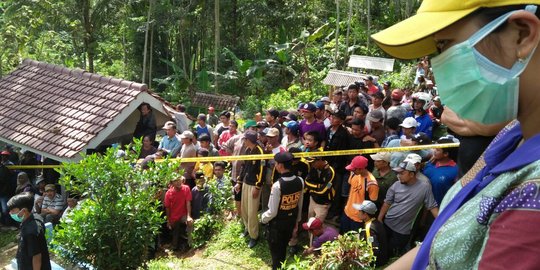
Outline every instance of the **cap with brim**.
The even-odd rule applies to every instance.
[[[371,36],[382,50],[395,57],[403,59],[410,59],[419,58],[430,54],[436,52],[436,44],[431,35],[447,27],[479,9],[486,7],[496,7],[521,4],[527,4],[540,3],[540,1],[536,0],[523,1],[523,0],[500,0],[495,1],[477,0],[460,1],[450,0],[424,0],[418,10],[417,14],[405,20]]]
[[[168,130],[166,129],[172,128],[176,128],[176,126],[175,122],[171,121],[167,121],[162,128],[163,129]]]
[[[311,230],[318,229],[322,228],[323,223],[322,222],[319,218],[313,217],[311,217],[308,221],[308,222],[302,224],[302,227],[306,230]]]
[[[353,208],[357,210],[362,211],[371,215],[373,215],[377,212],[377,208],[375,204],[371,201],[367,200],[365,200],[360,204],[353,204]]]
[[[251,127],[256,127],[257,125],[256,121],[254,120],[248,120],[244,125],[244,129],[247,129]]]
[[[194,138],[194,134],[190,131],[187,131],[187,130],[183,132],[180,136],[181,139],[192,139]]]
[[[54,191],[57,189],[55,189],[55,185],[53,184],[47,184],[44,188],[45,191],[51,191],[49,190]]]
[[[398,172],[402,172],[406,170],[412,172],[416,172],[416,166],[411,162],[403,161],[405,162],[400,163],[397,167],[393,168],[394,171],[400,173]]]

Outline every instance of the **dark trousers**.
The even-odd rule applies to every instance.
[[[385,224],[384,224],[387,234],[389,245],[390,258],[391,257],[400,256],[410,249],[410,246],[408,245],[410,237],[410,234],[406,235],[398,233],[394,231],[389,227]]]
[[[172,241],[171,246],[173,250],[177,250],[183,248],[187,248],[188,246],[188,238],[187,231],[186,218],[182,218],[174,223],[171,227],[172,227]]]
[[[357,222],[351,219],[344,213],[342,214],[340,225],[340,234],[344,234],[350,231],[359,231],[359,229],[363,228],[363,223],[359,222]]]
[[[336,171],[335,176],[333,183],[333,187],[336,192],[336,194],[331,204],[331,206],[329,210],[329,216],[333,217],[341,215],[343,211],[343,199],[344,199],[341,195],[342,185],[343,179],[343,175],[337,172]],[[346,182],[349,179],[345,179]]]
[[[291,218],[284,220],[274,220],[270,221],[268,229],[268,235],[267,239],[268,241],[272,259],[272,269],[280,269],[282,262],[286,261],[286,256],[288,243],[291,238],[293,232],[296,219]]]

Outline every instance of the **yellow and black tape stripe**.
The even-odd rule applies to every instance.
[[[396,152],[411,151],[440,148],[450,148],[459,147],[459,143],[450,143],[448,144],[440,144],[422,145],[402,147],[382,148],[356,149],[332,151],[314,152],[307,152],[295,153],[293,154],[295,158],[317,157],[326,156],[334,156],[372,154],[382,152]],[[249,155],[227,156],[205,157],[179,158],[156,160],[156,162],[160,162],[168,160],[177,160],[181,162],[205,162],[228,161],[236,161],[240,160],[244,161],[253,160],[262,160],[273,159],[274,154],[265,154],[261,155]],[[11,169],[49,169],[62,167],[62,165],[12,165],[7,167]]]

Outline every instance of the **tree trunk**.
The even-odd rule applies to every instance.
[[[335,50],[335,65],[336,69],[338,68],[338,64],[339,46],[339,27],[340,29],[339,22],[340,24],[339,15],[340,12],[339,7],[339,1],[341,0],[336,0],[336,32],[335,37],[336,41]]]
[[[89,72],[94,73],[94,49],[93,27],[91,22],[90,13],[91,3],[90,5],[90,0],[82,0],[81,3],[83,17],[83,21],[84,31],[85,31],[83,40],[84,44],[84,48],[87,56],[88,70]]]
[[[148,78],[149,76],[148,83],[148,88],[151,89],[152,83],[152,77],[153,59],[153,43],[154,35],[153,24],[152,22],[151,27],[150,41],[149,60],[149,73]]]
[[[150,28],[152,7],[154,0],[149,0],[149,6],[147,15],[147,19],[145,35],[145,39],[143,57],[143,64],[142,79],[142,83],[146,83],[146,74],[147,60],[149,36],[149,30]]]
[[[352,0],[348,0],[349,4],[348,16],[347,23],[347,27],[345,48],[344,61],[347,61],[348,54],[349,54],[348,50],[349,46],[350,30],[352,14],[353,10],[353,2]]]
[[[369,51],[370,41],[371,23],[371,0],[367,0],[367,39],[366,46]]]
[[[218,68],[220,40],[220,14],[219,10],[220,2],[219,0],[215,0],[214,12],[215,18],[215,34],[214,55],[214,89],[215,93],[218,93]]]

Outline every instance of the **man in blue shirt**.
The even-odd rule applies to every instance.
[[[162,129],[166,130],[166,136],[164,136],[160,143],[158,147],[158,150],[162,150],[167,153],[170,157],[176,157],[176,156],[180,150],[181,146],[180,142],[176,136],[176,125],[173,121],[170,121],[166,122]]]
[[[444,148],[440,149],[435,149],[433,155],[432,161],[428,162],[423,172],[429,179],[432,187],[432,191],[436,202],[440,205],[444,196],[454,183],[457,178],[458,168],[454,160],[457,155],[457,148]],[[443,138],[437,141],[438,144],[447,143],[453,143],[453,140]]]

